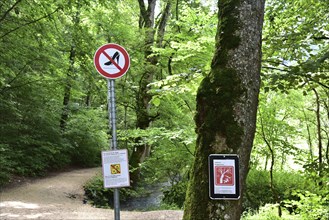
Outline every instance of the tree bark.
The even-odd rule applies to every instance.
[[[311,89],[314,91],[316,98],[316,111],[317,127],[318,145],[318,151],[319,159],[318,157],[319,163],[319,167],[318,165],[319,171],[319,175],[320,177],[322,176],[322,172],[323,166],[322,168],[323,161],[322,148],[323,150],[322,140],[321,127],[320,110],[320,98],[318,93],[316,89],[315,88]]]
[[[145,30],[144,54],[145,60],[146,69],[139,82],[139,90],[136,95],[136,128],[143,129],[143,130],[148,128],[150,124],[149,109],[149,103],[152,97],[148,92],[149,88],[146,86],[153,81],[153,72],[152,67],[156,65],[156,62],[153,57],[149,56],[152,54],[152,47],[155,41],[154,36],[155,32],[154,27],[154,20],[155,6],[156,0],[148,0],[147,8],[143,0],[139,0],[140,12],[140,20],[139,24],[140,28]],[[132,171],[130,175],[130,179],[133,187],[136,187],[138,182],[140,181],[140,165],[148,155],[149,150],[149,146],[144,143],[139,143],[143,140],[139,137],[134,140],[135,146],[129,160]]]
[[[149,88],[148,86],[153,80],[158,71],[157,62],[158,64],[158,59],[156,56],[152,56],[152,48],[155,44],[160,47],[162,44],[164,34],[171,6],[171,1],[168,2],[162,14],[158,29],[157,38],[156,40],[155,13],[155,8],[156,0],[148,0],[148,5],[146,6],[143,0],[139,0],[140,14],[140,19],[139,24],[141,29],[144,29],[145,33],[144,51],[145,65],[145,70],[139,82],[139,90],[136,95],[136,128],[145,130],[149,127],[151,122],[155,117],[150,115],[149,110],[152,97],[149,93]],[[140,180],[140,165],[150,154],[150,146],[146,143],[142,143],[142,138],[139,137],[135,139],[135,146],[130,158],[130,163],[132,170],[130,177],[133,187],[135,187]]]
[[[242,199],[236,200],[210,200],[209,195],[208,158],[209,154],[239,154],[240,164],[239,170],[240,196],[245,188],[245,184],[249,166],[250,155],[256,126],[256,117],[258,102],[258,96],[260,84],[261,50],[261,38],[264,10],[264,0],[251,1],[247,0],[218,0],[218,23],[216,39],[216,49],[213,59],[210,74],[202,81],[197,94],[197,113],[195,117],[197,137],[196,156],[192,170],[190,183],[187,194],[184,213],[184,220],[217,219],[240,219],[242,208]]]
[[[75,40],[73,37],[72,43],[71,41],[69,60],[69,68],[66,75],[66,80],[64,88],[63,106],[60,121],[60,127],[62,132],[64,132],[66,128],[66,126],[70,111],[69,106],[70,101],[71,97],[71,93],[73,77],[75,69],[74,67],[76,59],[77,53],[77,52]],[[77,2],[77,9],[78,9],[75,15],[72,20],[74,25],[78,26],[80,22],[80,6],[81,8],[80,2]]]
[[[324,132],[326,136],[327,142],[325,155],[327,163],[328,165],[329,163],[329,132],[328,130],[324,130]],[[324,108],[326,112],[327,120],[328,122],[329,120],[329,98],[328,98],[323,102],[324,104]],[[325,91],[326,96],[329,97],[329,91]]]
[[[280,198],[275,188],[274,183],[274,177],[273,172],[274,174],[275,156],[274,148],[271,144],[269,140],[268,140],[264,130],[264,126],[262,118],[261,111],[259,111],[259,115],[261,127],[261,135],[268,148],[270,152],[271,157],[270,172],[269,170],[270,176],[270,188],[272,193],[273,199],[276,203],[280,204],[281,200],[280,202]],[[280,218],[282,215],[282,210],[280,205],[278,207],[278,214]]]
[[[310,157],[311,161],[313,161],[313,153],[312,140],[311,136],[310,127],[308,123],[308,120],[306,116],[305,110],[303,108],[303,112],[306,126],[307,130],[308,137],[307,141],[308,140],[309,149]]]
[[[64,89],[63,106],[60,121],[60,127],[62,132],[65,131],[68,118],[70,109],[69,110],[69,105],[71,96],[72,80],[72,75],[74,71],[74,67],[76,52],[76,50],[74,46],[71,46],[69,59],[70,61],[70,65],[68,71],[66,75],[66,81]]]

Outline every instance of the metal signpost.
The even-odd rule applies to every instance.
[[[104,182],[104,188],[114,188],[114,214],[115,220],[120,220],[120,215],[119,188],[120,187],[130,186],[127,150],[117,150],[116,116],[115,95],[115,79],[121,77],[128,71],[130,64],[130,59],[126,50],[120,45],[110,43],[102,46],[97,50],[94,56],[94,62],[96,69],[103,77],[107,78],[108,84],[108,100],[109,122],[109,126],[112,131],[112,138],[110,142],[110,147],[111,151],[102,152],[102,159]]]

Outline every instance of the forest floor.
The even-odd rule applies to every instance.
[[[15,184],[14,186],[5,188],[0,192],[0,220],[7,220],[40,219],[49,220],[98,220],[107,220],[114,219],[114,211],[111,209],[105,209],[95,208],[88,204],[83,204],[84,195],[83,184],[100,171],[100,168],[92,168],[88,169],[79,169],[58,173],[54,173],[47,177],[24,181],[20,184]],[[149,211],[145,212],[129,211],[121,211],[120,216],[122,220],[178,220],[182,219],[183,211],[161,210],[159,211]]]

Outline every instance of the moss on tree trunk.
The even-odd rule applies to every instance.
[[[216,39],[216,49],[212,63],[211,71],[208,76],[204,78],[199,88],[197,96],[197,113],[195,117],[197,136],[196,156],[191,173],[190,185],[187,192],[184,215],[184,220],[219,219],[240,219],[242,207],[242,199],[236,200],[209,200],[208,154],[238,154],[240,158],[240,194],[244,191],[253,139],[254,138],[260,81],[261,43],[261,34],[264,11],[264,0],[249,1],[245,0],[218,0],[218,23]]]

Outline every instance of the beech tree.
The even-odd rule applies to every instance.
[[[171,4],[171,0],[167,1],[160,18],[159,23],[156,28],[155,22],[156,22],[155,14],[156,0],[148,0],[147,6],[143,0],[138,1],[140,10],[139,25],[140,30],[145,32],[144,46],[143,49],[145,66],[146,66],[139,80],[138,90],[136,93],[136,128],[139,129],[145,130],[149,127],[151,122],[156,119],[159,115],[151,115],[150,110],[150,103],[152,96],[149,92],[150,89],[148,85],[152,83],[158,71],[157,65],[158,61],[157,57],[152,55],[152,47],[155,46],[161,47],[168,19],[170,14]],[[150,145],[142,142],[140,137],[135,138],[135,146],[130,158],[130,164],[133,171],[131,173],[131,180],[134,187],[140,181],[140,169],[139,165],[150,155]]]
[[[195,117],[197,137],[196,154],[194,164],[190,174],[191,178],[185,204],[184,219],[239,219],[242,211],[242,199],[236,200],[225,200],[217,201],[209,199],[208,154],[238,154],[240,159],[239,178],[241,196],[244,189],[249,166],[250,155],[255,131],[256,117],[260,84],[261,52],[261,41],[264,12],[264,0],[251,1],[241,0],[218,0],[218,24],[217,28],[215,52],[212,62],[210,73],[204,78],[199,87],[197,94],[197,112]]]

